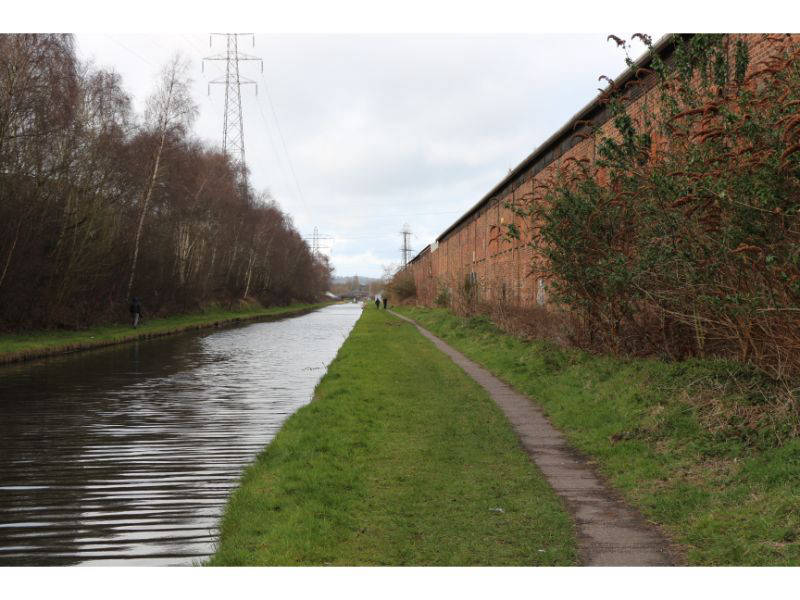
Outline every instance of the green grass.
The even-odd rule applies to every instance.
[[[539,341],[528,342],[499,331],[486,317],[459,318],[442,309],[403,308],[398,311],[410,317],[541,404],[555,426],[565,433],[572,444],[596,461],[599,471],[651,520],[660,524],[685,550],[687,563],[705,565],[800,565],[800,440],[792,433],[797,427],[797,400],[757,373],[731,362],[703,360],[677,362],[597,356]]]
[[[314,309],[326,305],[322,304],[295,304],[288,306],[264,308],[257,305],[250,305],[239,310],[226,310],[219,307],[213,307],[199,313],[177,315],[156,319],[144,319],[136,330],[129,324],[119,324],[95,327],[78,331],[59,330],[28,332],[0,335],[0,364],[84,349],[106,346],[133,340],[153,337],[230,322],[280,316]]]
[[[576,563],[576,544],[569,516],[524,451],[498,407],[480,387],[410,325],[369,304],[316,389],[313,401],[293,415],[244,475],[239,488],[233,493],[222,520],[220,545],[209,565],[567,565]]]

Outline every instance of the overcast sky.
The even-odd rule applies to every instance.
[[[400,262],[401,228],[409,223],[414,251],[422,249],[597,94],[599,74],[615,76],[624,69],[624,57],[605,33],[572,35],[333,35],[262,34],[240,39],[240,51],[263,58],[263,75],[257,62],[241,64],[241,74],[257,82],[257,86],[243,86],[242,101],[246,157],[256,189],[268,189],[304,236],[310,237],[315,226],[325,238],[322,245],[339,275],[381,276],[383,268]],[[141,34],[77,34],[79,56],[118,72],[140,111],[161,65],[177,50],[191,59],[195,98],[200,110],[195,134],[213,144],[222,144],[224,86],[207,84],[224,73],[224,62],[207,62],[201,70],[201,58],[223,52],[225,39],[203,33]]]
[[[725,12],[694,0],[670,0],[669,9],[632,0],[601,3],[591,0],[538,4],[523,0],[405,0],[402,4],[367,0],[295,0],[290,3],[254,3],[247,0],[138,0],[134,3],[109,3],[105,0],[41,0],[4,6],[4,31],[75,31],[79,56],[120,73],[140,112],[161,67],[176,50],[190,59],[199,114],[194,133],[212,144],[221,145],[225,89],[207,83],[223,74],[224,62],[207,63],[201,71],[201,58],[224,52],[224,38],[218,36],[210,48],[208,31],[269,31],[241,41],[241,51],[264,58],[263,75],[257,63],[242,63],[242,75],[258,82],[258,93],[249,85],[242,90],[246,154],[254,187],[268,190],[308,239],[317,226],[338,275],[381,276],[385,267],[399,264],[402,224],[409,223],[415,251],[427,245],[598,93],[598,75],[617,76],[624,68],[624,56],[606,37],[610,33],[628,37],[635,30],[658,36],[660,31],[773,31],[782,27],[789,12],[778,0],[763,0],[757,12],[744,0],[727,0]],[[635,59],[644,50],[639,45],[631,52]]]

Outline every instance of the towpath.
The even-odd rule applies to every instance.
[[[562,498],[575,520],[580,552],[583,564],[598,566],[664,566],[676,564],[677,560],[668,540],[636,511],[610,490],[596,474],[586,460],[570,447],[563,435],[553,427],[538,406],[485,369],[456,350],[409,318],[390,311],[395,316],[411,323],[485,389],[505,413],[525,449],[558,495]]]

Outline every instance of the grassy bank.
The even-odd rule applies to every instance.
[[[222,520],[220,546],[210,565],[565,565],[576,561],[575,539],[569,517],[519,444],[501,412],[484,391],[412,327],[369,304],[317,388],[313,402],[295,413],[244,475],[240,486],[232,496]]]
[[[677,363],[640,359],[625,360],[559,348],[544,342],[527,342],[501,332],[484,317],[461,319],[442,309],[405,308],[400,310],[535,400],[576,447],[594,459],[611,484],[684,547],[688,563],[708,565],[800,565],[800,441],[797,437],[797,397],[749,369],[726,361],[692,360]]]
[[[78,331],[63,331],[59,330],[0,335],[0,364],[15,362],[81,350],[112,345],[134,340],[156,337],[193,329],[197,329],[241,321],[286,316],[311,310],[326,305],[322,304],[295,304],[288,306],[264,308],[255,304],[239,310],[227,310],[217,307],[198,313],[177,315],[156,319],[144,319],[137,329],[133,329],[130,324],[104,326]]]

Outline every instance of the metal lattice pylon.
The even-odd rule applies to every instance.
[[[408,223],[405,223],[402,231],[400,232],[403,237],[403,245],[400,250],[402,254],[402,265],[404,269],[407,266],[408,262],[408,257],[413,251],[409,244],[409,239],[412,234]]]
[[[312,253],[316,258],[319,254],[320,250],[319,239],[319,235],[318,228],[314,227],[312,242]]]
[[[244,127],[242,115],[241,90],[242,85],[254,85],[257,96],[257,82],[239,75],[239,61],[261,61],[261,70],[263,74],[263,63],[262,58],[238,52],[238,40],[240,36],[252,36],[254,47],[254,35],[241,33],[211,33],[209,40],[210,47],[213,36],[225,36],[227,45],[225,53],[218,54],[203,58],[203,65],[206,60],[215,61],[226,61],[225,75],[209,81],[208,91],[210,95],[210,84],[218,84],[225,85],[225,99],[223,133],[223,151],[231,157],[238,161],[243,185],[246,190],[246,170],[244,136]]]

